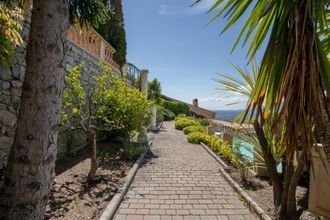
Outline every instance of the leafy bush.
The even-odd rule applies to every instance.
[[[164,120],[167,121],[174,120],[175,118],[175,114],[169,110],[167,109],[165,109],[164,114]]]
[[[191,133],[187,136],[188,142],[195,144],[200,144],[202,142],[206,144],[209,144],[210,140],[211,137],[207,134],[202,132],[193,132]]]
[[[180,114],[178,115],[177,115],[175,119],[176,121],[183,118],[188,117],[184,114]]]
[[[97,150],[96,139],[96,131],[112,132],[116,130],[124,131],[128,138],[132,131],[140,131],[142,127],[150,122],[150,108],[148,100],[143,93],[136,89],[128,87],[126,83],[113,74],[110,67],[105,65],[99,67],[103,69],[101,73],[96,79],[96,85],[93,89],[88,89],[83,86],[80,79],[80,75],[84,65],[78,65],[71,70],[66,77],[67,86],[64,91],[64,106],[62,114],[62,123],[64,126],[82,130],[91,144],[91,168],[88,177],[88,181],[92,181],[95,176],[97,167],[96,156],[93,152]]]
[[[210,123],[209,119],[203,118],[204,119],[199,119],[199,123],[203,126],[209,126],[210,124]]]
[[[193,126],[189,126],[184,128],[183,130],[184,134],[188,135],[189,134],[193,132],[200,132],[205,133],[206,131],[205,127],[201,126],[197,125],[199,126],[194,125]]]
[[[175,118],[175,117],[174,113],[160,105],[157,105],[157,122],[166,121],[174,120]]]
[[[226,141],[220,139],[216,139],[216,137],[212,136],[209,146],[216,152],[226,161],[236,167],[238,166],[238,158],[233,151]]]
[[[189,106],[187,104],[179,102],[171,101],[164,101],[163,104],[164,108],[169,110],[175,114],[175,115],[184,114],[188,114],[189,110]]]
[[[140,131],[142,128],[142,126],[147,126],[150,122],[151,113],[150,110],[150,105],[148,101],[144,95],[139,90],[134,88],[130,88],[123,80],[111,75],[107,74],[97,78],[100,89],[109,87],[110,85],[111,89],[107,90],[105,98],[107,104],[103,106],[98,109],[98,113],[102,115],[106,116],[107,122],[110,123],[117,122],[117,129],[119,133],[126,132],[126,135],[128,135],[135,131]]]
[[[133,143],[127,143],[123,148],[123,156],[128,159],[131,160],[137,159],[137,157],[138,157],[142,154],[145,149],[145,145],[141,144]]]
[[[182,130],[186,127],[191,126],[196,126],[200,125],[197,121],[192,119],[187,118],[183,118],[181,119],[176,121],[175,124],[175,128],[178,130]]]

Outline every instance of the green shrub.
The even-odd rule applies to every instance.
[[[217,139],[213,136],[210,141],[210,147],[216,152],[226,161],[231,164],[235,167],[237,167],[238,163],[238,158],[233,151],[226,141],[219,139]]]
[[[196,126],[200,125],[197,121],[192,119],[187,118],[183,118],[181,119],[176,121],[175,124],[175,128],[178,130],[182,130],[186,127],[191,126]]]
[[[188,114],[189,110],[189,106],[187,104],[179,102],[171,101],[164,101],[163,104],[164,108],[169,110],[175,114],[175,115],[184,114]]]
[[[191,133],[187,136],[188,142],[195,144],[200,144],[202,142],[208,144],[210,141],[210,136],[208,134],[201,132],[193,132]]]
[[[188,117],[184,114],[180,114],[178,115],[177,115],[175,119],[176,121],[180,119]]]
[[[163,106],[158,105],[157,108],[157,119],[158,117],[162,119],[161,121],[163,121],[163,120],[167,121],[174,120],[175,118],[175,114],[169,110],[164,108]],[[159,122],[160,122],[160,121],[156,120]]]
[[[157,111],[156,120],[157,124],[163,121],[164,121],[164,115],[162,114],[163,113],[158,110]]]
[[[127,143],[123,148],[123,156],[128,159],[131,160],[137,159],[143,152],[145,150],[145,146],[143,144],[131,143]]]
[[[210,124],[210,120],[205,118],[201,119],[199,119],[199,123],[203,126],[209,126]]]
[[[199,126],[194,125],[193,126],[189,126],[184,128],[183,130],[184,134],[188,135],[189,134],[193,132],[200,132],[205,133],[206,131],[205,127],[201,126],[197,125]]]

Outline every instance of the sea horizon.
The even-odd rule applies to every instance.
[[[238,110],[211,110],[216,113],[215,118],[216,119],[226,121],[231,121],[239,114],[245,111],[243,110],[245,109],[242,109]]]

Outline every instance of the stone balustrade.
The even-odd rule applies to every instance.
[[[72,43],[78,46],[83,49],[87,52],[92,55],[97,59],[103,60],[106,64],[110,66],[116,70],[116,72],[120,72],[120,66],[113,60],[113,56],[116,51],[109,43],[92,28],[86,29],[88,28],[81,28],[77,25],[73,26],[71,26],[68,30],[68,40]]]

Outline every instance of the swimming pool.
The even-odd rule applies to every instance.
[[[250,152],[250,151],[245,148],[253,149],[254,146],[251,144],[242,140],[237,137],[233,137],[233,145],[231,146],[236,146],[234,145],[239,144],[241,145],[240,149],[241,153],[247,157],[247,158],[254,159],[253,151]],[[277,167],[277,171],[281,173],[282,171],[282,165],[280,162],[279,165]]]
[[[233,146],[238,145],[236,144],[240,144],[241,145],[240,150],[243,155],[249,158],[253,159],[254,157],[253,153],[247,150],[246,148],[248,148],[252,149],[253,147],[253,145],[240,139],[236,137],[233,137]]]

